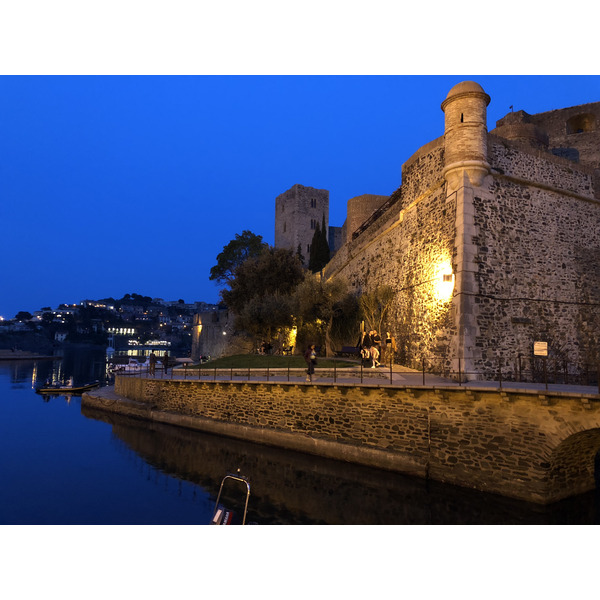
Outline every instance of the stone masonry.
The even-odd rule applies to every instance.
[[[425,387],[397,388],[376,385],[219,382],[162,380],[117,376],[115,387],[117,398],[102,399],[103,390],[86,394],[83,400],[85,406],[98,408],[346,461],[410,474],[535,502],[547,504],[594,488],[594,456],[600,444],[600,404],[597,397],[521,390],[509,392],[495,389],[472,390],[452,387],[434,389]]]
[[[580,374],[591,366],[595,372],[600,356],[597,340],[600,319],[600,102],[534,115],[511,113],[499,121],[493,133],[487,132],[486,109],[491,99],[477,83],[467,81],[454,86],[442,104],[445,115],[445,135],[420,148],[402,167],[402,186],[375,210],[346,242],[325,268],[325,278],[344,277],[358,294],[383,285],[391,286],[397,294],[386,327],[396,335],[400,362],[419,369],[424,360],[429,370],[466,374],[469,380],[511,376],[519,356],[532,358],[534,341],[548,342],[549,359],[566,363],[570,374]]]

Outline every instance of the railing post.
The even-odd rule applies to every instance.
[[[333,382],[336,383],[336,359],[335,357],[333,358],[334,362],[334,369]]]
[[[290,379],[290,360],[291,360],[289,355],[288,353],[287,370],[287,380],[289,383]]]
[[[459,386],[462,385],[462,380],[461,363],[461,359],[459,356],[458,361],[458,376]]]
[[[392,362],[391,357],[387,357],[389,358],[390,381],[390,385],[393,385],[393,375]],[[391,355],[391,352],[390,353]]]
[[[520,354],[518,356],[518,368],[519,378],[519,382],[522,382],[522,358]]]
[[[423,386],[425,386],[425,360],[426,359],[422,358],[422,372]]]
[[[361,356],[360,371],[360,379],[361,385],[363,382],[363,365],[362,358]]]
[[[547,390],[548,390],[548,386],[547,369],[547,358],[545,357],[543,357],[544,374],[545,388]]]
[[[500,357],[499,360],[499,388],[502,389],[502,361]]]

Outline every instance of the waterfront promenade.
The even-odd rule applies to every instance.
[[[475,390],[503,390],[507,392],[545,393],[573,395],[581,395],[600,398],[599,386],[569,384],[537,383],[512,381],[472,381],[459,383],[452,379],[398,365],[375,368],[362,368],[358,366],[337,369],[329,368],[317,368],[311,384],[336,384],[372,386],[414,387],[439,388],[461,388]],[[283,383],[287,382],[310,385],[306,380],[306,373],[304,369],[268,368],[204,369],[177,367],[173,370],[169,369],[166,376],[158,366],[154,379],[248,382],[253,383]],[[146,372],[129,375],[135,377],[152,378]]]
[[[195,369],[184,367],[165,373],[158,369],[152,378],[147,373],[117,374],[114,388],[101,388],[83,395],[82,406],[222,435],[422,477],[545,504],[593,489],[595,456],[600,446],[600,396],[596,387],[508,382],[474,382],[464,384],[400,367],[362,370],[357,366],[346,369],[318,368],[312,382],[307,382],[304,369]]]

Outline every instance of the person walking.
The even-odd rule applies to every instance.
[[[314,373],[314,368],[317,363],[315,345],[311,344],[304,353],[304,358],[307,364],[307,369],[306,371],[307,375],[306,382],[312,382],[312,376]]]
[[[149,356],[149,374],[153,376],[155,375],[155,370],[157,358],[153,350],[152,350]]]

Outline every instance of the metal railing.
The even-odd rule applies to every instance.
[[[312,381],[306,381],[306,368],[291,367],[291,356],[287,366],[274,366],[266,360],[264,367],[235,367],[221,368],[198,365],[191,367],[187,364],[169,366],[166,373],[163,367],[156,367],[153,376],[146,367],[130,371],[120,371],[119,375],[134,377],[150,377],[160,380],[168,379],[206,381],[261,382],[291,382],[300,379],[302,383],[346,383],[368,385],[394,385],[398,386],[417,385],[466,385],[474,381],[484,381],[500,388],[521,383],[534,384],[547,389],[549,385],[561,385],[595,387],[600,395],[600,366],[587,362],[580,366],[562,359],[517,356],[513,361],[499,359],[494,363],[488,361],[485,373],[465,370],[459,358],[457,371],[445,366],[443,359],[423,359],[416,365],[412,364],[410,369],[401,369],[390,364],[373,369],[361,361],[348,368],[348,359],[331,357],[327,359],[331,366],[316,366]]]

